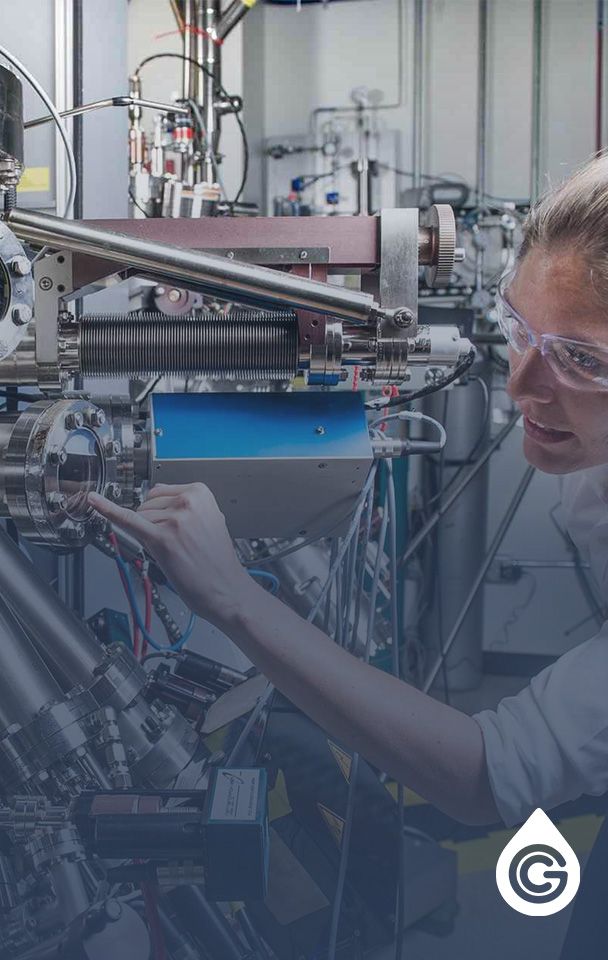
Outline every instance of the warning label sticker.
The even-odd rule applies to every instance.
[[[341,846],[345,820],[339,816],[322,804],[318,802],[317,807],[338,847]]]
[[[238,821],[251,821],[256,819],[258,807],[259,777],[259,771],[252,769],[221,769],[218,773],[215,783],[215,787],[209,820]]]
[[[327,743],[335,759],[337,764],[347,783],[350,783],[350,777],[352,765],[352,756],[345,751],[336,744],[328,739]]]

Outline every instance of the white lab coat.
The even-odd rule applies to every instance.
[[[518,695],[503,699],[495,711],[486,710],[474,715],[483,732],[490,781],[499,813],[508,827],[520,823],[537,807],[548,810],[557,805],[585,794],[598,796],[608,792],[608,622],[596,636],[566,653],[555,663],[538,674]],[[604,597],[608,599],[608,465],[570,475],[563,482],[563,515],[569,533],[579,549],[582,559],[588,563]]]

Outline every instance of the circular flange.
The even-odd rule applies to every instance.
[[[88,493],[111,493],[114,499],[120,499],[120,487],[117,481],[117,465],[118,447],[115,443],[112,428],[100,407],[85,398],[53,401],[38,401],[20,414],[13,427],[4,456],[6,501],[10,515],[23,535],[32,541],[44,544],[61,544],[72,548],[83,546],[94,537],[99,517],[88,502]]]
[[[30,263],[21,244],[4,223],[0,221],[0,361],[13,353],[25,335],[27,326],[33,315],[33,282]]]
[[[456,237],[456,227],[453,209],[449,204],[434,204],[429,211],[427,226],[432,229],[432,265],[425,268],[425,279],[429,287],[440,287],[448,285],[451,279],[455,261]]]

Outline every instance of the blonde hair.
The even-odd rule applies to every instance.
[[[601,286],[605,296],[608,291],[608,151],[592,158],[567,179],[549,191],[533,206],[524,223],[524,239],[518,255],[519,261],[534,247],[540,246],[546,249],[571,246],[573,253],[582,254],[588,262],[593,284]]]

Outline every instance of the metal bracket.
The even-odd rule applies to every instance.
[[[224,248],[210,248],[204,247],[205,252],[249,263],[264,265],[324,264],[329,263],[330,255],[330,247],[246,247]]]
[[[419,264],[419,216],[417,208],[407,209],[387,209],[381,211],[380,304],[383,309],[392,309],[401,308],[411,314],[411,321],[406,324],[398,324],[391,318],[382,320],[380,326],[380,334],[382,338],[405,339],[416,335],[417,325]]]
[[[35,342],[35,355],[40,388],[46,392],[61,390],[58,349],[58,318],[64,307],[65,302],[74,292],[72,265],[72,254],[65,250],[45,257],[34,264],[35,306],[36,331]]]

